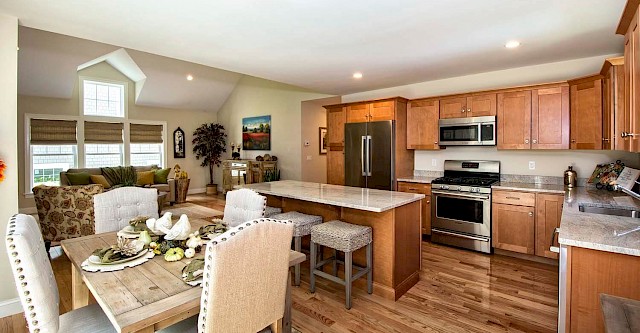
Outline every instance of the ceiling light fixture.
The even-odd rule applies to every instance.
[[[513,41],[508,41],[505,45],[506,48],[511,49],[518,48],[516,47],[520,46],[520,42],[515,40],[511,40]]]
[[[361,79],[363,76],[363,74],[359,72],[357,72],[353,74],[353,78],[357,79]]]
[[[188,75],[186,76],[188,77],[186,77],[188,81],[191,81],[195,78],[190,74]]]

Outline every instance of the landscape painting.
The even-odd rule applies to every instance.
[[[242,123],[243,150],[270,150],[271,119],[270,115],[265,116],[243,118]]]

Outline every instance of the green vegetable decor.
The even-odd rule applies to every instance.
[[[171,248],[165,253],[164,258],[167,261],[172,262],[181,260],[184,256],[184,251],[180,248]]]

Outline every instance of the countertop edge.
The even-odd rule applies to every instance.
[[[640,249],[635,249],[631,248],[608,245],[602,244],[597,244],[590,242],[585,242],[571,239],[567,239],[562,237],[558,237],[558,241],[560,245],[576,247],[584,248],[594,250],[607,252],[626,255],[636,256],[640,256]]]

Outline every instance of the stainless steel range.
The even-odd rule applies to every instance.
[[[499,181],[500,177],[500,161],[474,161],[444,160],[444,177],[438,178],[432,181],[432,201],[434,208],[432,212],[432,235],[431,240],[436,243],[446,244],[465,248],[487,253],[491,253],[491,185]]]

